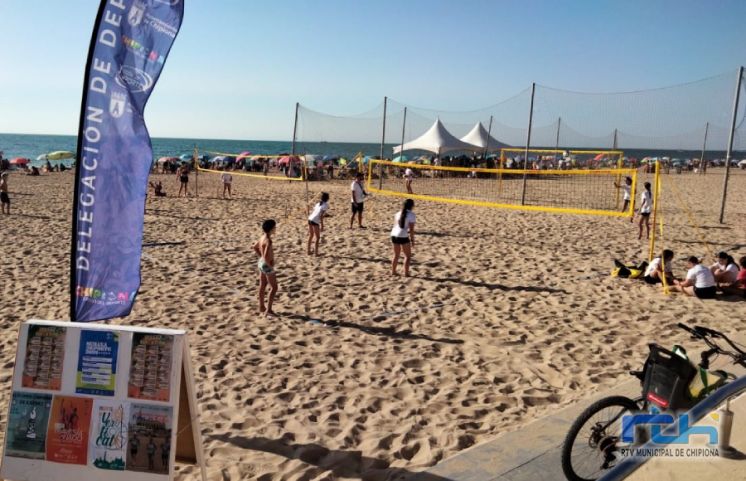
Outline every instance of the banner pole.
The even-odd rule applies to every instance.
[[[724,218],[727,193],[727,189],[729,177],[730,164],[734,139],[740,93],[744,72],[744,68],[742,65],[738,70],[738,79],[737,79],[733,110],[732,119],[726,156],[726,168],[724,177],[723,188],[719,220],[720,224],[724,223]]]
[[[536,84],[532,82],[529,117],[528,122],[527,138],[526,142],[525,155],[523,165],[524,172],[523,173],[523,178],[521,200],[521,205],[525,205],[526,189],[527,184],[528,160],[531,136],[532,125],[533,115],[533,108],[535,92],[535,88]]]
[[[704,175],[706,172],[706,165],[704,157],[705,155],[709,126],[709,122],[706,122],[702,151],[700,160],[699,171],[700,175]]]
[[[100,2],[91,37],[85,69],[77,142],[72,219],[72,229],[70,267],[70,284],[69,288],[70,300],[70,322],[77,322],[76,302],[77,296],[77,269],[76,256],[78,236],[78,230],[77,226],[80,191],[80,181],[82,173],[83,140],[86,114],[86,110],[90,79],[91,65],[93,61],[96,42],[98,37],[102,18],[104,14],[107,2],[103,0]]]
[[[379,159],[383,160],[386,126],[387,104],[387,98],[385,95],[384,100],[383,112],[382,131],[382,136]],[[383,164],[380,164],[379,171],[379,190],[382,190],[383,172]],[[402,153],[400,150],[400,156]]]
[[[491,137],[491,130],[493,122],[493,117],[491,114],[488,129],[487,133],[488,133],[486,144],[483,156],[485,163],[487,160],[487,156],[489,149],[489,145]]]

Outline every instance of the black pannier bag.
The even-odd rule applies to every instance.
[[[697,371],[689,360],[656,344],[649,344],[650,352],[644,368],[643,395],[645,400],[662,409],[671,410],[687,409],[693,406],[693,402],[688,394],[688,387]]]

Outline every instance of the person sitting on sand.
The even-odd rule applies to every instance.
[[[674,281],[674,290],[675,290],[700,299],[714,299],[716,296],[716,283],[713,275],[711,271],[700,263],[696,256],[691,256],[688,260],[688,265],[689,269],[685,280],[681,281],[677,280]]]
[[[322,192],[320,196],[320,201],[315,206],[311,214],[308,219],[308,226],[309,230],[307,248],[308,255],[314,255],[319,256],[319,249],[320,235],[324,227],[324,218],[329,208],[328,202],[330,197],[328,193]],[[314,251],[312,252],[311,246],[314,241],[315,238]]]
[[[276,292],[278,288],[274,266],[275,263],[272,242],[272,237],[276,228],[276,222],[272,218],[264,221],[262,225],[263,235],[253,246],[254,251],[259,257],[257,265],[259,272],[259,288],[258,292],[259,302],[259,311],[269,317],[274,316],[272,306]],[[270,289],[268,299],[266,306],[264,301],[266,288],[269,283]]]
[[[647,284],[656,284],[661,283],[664,275],[664,265],[665,267],[665,279],[668,284],[673,284],[675,279],[673,278],[671,263],[674,257],[674,252],[666,248],[661,254],[661,256],[654,258],[647,267],[644,274],[643,279]]]
[[[8,193],[8,172],[3,172],[0,176],[0,206],[2,214],[10,215],[10,199]]]
[[[631,196],[632,178],[627,176],[624,184],[617,184],[615,181],[614,186],[618,189],[623,189],[623,206],[620,212],[626,212],[629,206],[631,200]],[[632,218],[631,222],[634,220]]]
[[[652,195],[650,182],[645,182],[643,191],[640,197],[641,201],[640,209],[639,230],[638,240],[642,238],[643,224],[645,225],[647,238],[649,239],[650,235],[650,217],[652,209]]]
[[[166,193],[164,192],[163,191],[163,187],[161,181],[159,181],[156,183],[152,182],[149,182],[150,187],[154,189],[154,195],[157,197],[166,197]]]
[[[367,194],[363,187],[363,179],[364,177],[362,173],[357,173],[354,180],[351,185],[351,206],[352,214],[350,220],[350,229],[352,229],[356,215],[358,216],[358,227],[362,229],[366,228],[362,224],[365,198]]]
[[[722,287],[722,291],[727,294],[736,295],[746,297],[746,256],[742,256],[739,260],[740,268],[735,281],[729,285]]]
[[[412,169],[408,167],[409,168],[406,168],[404,173],[405,183],[408,195],[409,194],[413,194],[412,185],[412,183],[414,176]]]
[[[411,260],[412,250],[415,244],[415,227],[416,217],[413,211],[414,205],[414,201],[408,198],[403,204],[402,210],[395,215],[393,228],[391,232],[391,239],[393,247],[392,275],[397,275],[397,268],[400,255],[402,250],[404,251],[404,276],[408,278]]]
[[[221,175],[221,179],[223,187],[222,198],[225,198],[227,191],[228,196],[232,198],[231,188],[232,180],[232,175],[225,170]]]
[[[739,272],[738,266],[732,256],[731,256],[725,252],[719,252],[717,261],[710,268],[717,283],[729,285],[735,282]]]

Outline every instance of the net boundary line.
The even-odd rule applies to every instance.
[[[201,167],[197,167],[197,171],[213,173],[220,174],[227,172],[232,175],[242,176],[247,177],[270,180],[291,181],[304,181],[306,180],[302,177],[295,178],[291,177],[286,177],[266,175],[254,174],[247,173],[243,172],[229,171],[225,171],[210,169],[206,169]]]

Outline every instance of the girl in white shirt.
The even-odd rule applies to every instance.
[[[626,176],[624,184],[617,184],[615,181],[614,186],[618,189],[623,189],[623,206],[620,212],[626,212],[628,209],[631,201],[631,197],[632,177]]]
[[[644,189],[640,197],[641,202],[640,209],[639,232],[638,239],[642,239],[643,225],[644,223],[648,240],[650,236],[650,217],[652,209],[652,195],[650,182],[644,182]]]
[[[716,298],[716,283],[711,271],[700,263],[697,257],[693,256],[688,259],[689,270],[684,281],[674,280],[675,284],[674,289],[690,296],[696,297],[700,299],[712,299]]]
[[[323,192],[320,197],[320,201],[315,206],[311,214],[308,219],[309,230],[307,248],[308,255],[314,255],[319,256],[319,250],[320,234],[323,229],[323,220],[329,207],[328,202],[330,197],[328,193]],[[311,246],[315,239],[314,251],[311,250]]]
[[[412,183],[414,176],[413,172],[410,168],[406,168],[404,175],[404,176],[406,183],[407,194],[412,194],[413,192],[412,187]]]
[[[415,243],[415,227],[416,217],[413,211],[414,205],[414,201],[408,198],[404,203],[401,211],[396,214],[394,218],[394,225],[391,234],[391,239],[393,246],[392,275],[397,275],[396,271],[401,251],[403,250],[405,259],[404,264],[404,276],[408,278],[412,251]]]
[[[739,267],[735,262],[734,258],[725,252],[720,252],[718,255],[718,259],[716,263],[711,266],[710,269],[715,279],[718,284],[731,284],[736,281],[739,271]]]

